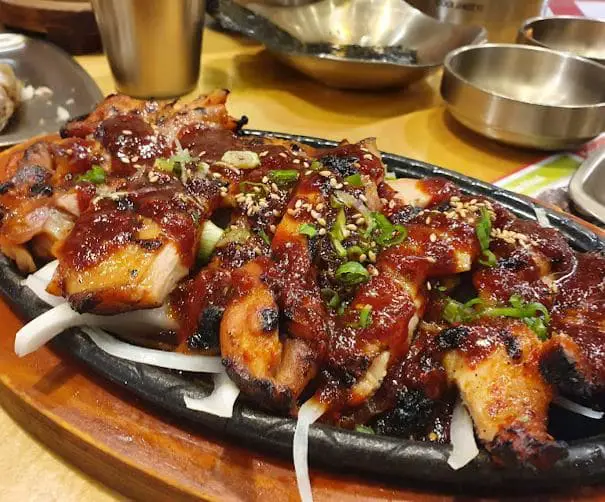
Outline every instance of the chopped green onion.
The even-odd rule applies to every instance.
[[[77,177],[77,181],[82,181],[89,182],[95,184],[100,184],[104,183],[106,178],[106,174],[104,170],[101,166],[97,165],[93,165],[92,168],[87,171],[83,174]]]
[[[317,171],[321,170],[323,166],[322,163],[316,160],[315,160],[311,162],[310,169],[316,171]]]
[[[248,151],[227,151],[222,155],[221,161],[231,165],[239,169],[247,170],[248,169],[253,169],[261,165],[261,161],[259,156],[256,152]]]
[[[322,298],[327,304],[330,308],[337,309],[340,305],[340,298],[337,292],[329,288],[325,288],[320,291]]]
[[[335,221],[330,231],[332,238],[336,240],[341,241],[345,239],[346,221],[346,217],[345,212],[343,208],[341,208],[338,213]]]
[[[457,323],[466,323],[477,319],[483,316],[490,317],[503,317],[516,318],[521,320],[531,329],[532,329],[541,340],[546,340],[548,336],[548,326],[550,322],[550,315],[547,308],[541,303],[537,302],[526,302],[523,298],[518,295],[512,295],[509,301],[510,306],[494,307],[484,308],[482,300],[477,297],[463,304],[449,297],[442,313],[443,319],[452,324]],[[473,308],[479,304],[479,309]]]
[[[340,258],[346,258],[347,254],[347,251],[340,241],[331,238],[331,241],[334,248],[337,254]]]
[[[286,185],[292,183],[298,179],[299,174],[297,170],[288,169],[286,170],[272,170],[268,172],[268,177],[274,182],[279,185]]]
[[[483,251],[483,255],[484,259],[480,259],[479,262],[481,264],[488,267],[495,267],[497,264],[497,258],[495,254],[491,251],[488,249]]]
[[[271,241],[269,237],[263,229],[259,229],[256,233],[267,245],[271,245]]]
[[[299,226],[299,234],[305,235],[309,237],[309,238],[313,238],[317,233],[317,230],[315,226],[311,224],[306,223]]]
[[[338,198],[333,195],[331,195],[330,200],[330,204],[332,208],[338,209],[343,207],[344,205]]]
[[[349,286],[360,284],[369,281],[370,275],[366,268],[358,262],[352,261],[348,261],[338,267],[335,273],[336,279],[342,283]]]
[[[193,162],[197,162],[197,158],[191,156],[188,149],[184,149],[168,158],[169,159],[157,158],[154,162],[154,168],[162,171],[174,173],[178,175],[186,164]]]
[[[224,232],[222,237],[216,246],[219,247],[224,247],[231,243],[240,244],[244,243],[251,237],[251,233],[247,228],[241,227],[237,227],[233,228],[229,227]]]
[[[361,180],[361,175],[358,173],[345,177],[345,181],[351,186],[356,187],[362,187],[363,185],[362,178]]]
[[[356,425],[355,430],[357,432],[369,434],[375,434],[375,432],[371,427],[364,425]]]
[[[199,240],[198,258],[203,263],[207,263],[218,242],[221,240],[224,230],[210,221],[206,221],[202,227]]]
[[[359,319],[359,327],[364,328],[364,329],[370,326],[372,322],[372,318],[371,316],[372,312],[372,308],[370,305],[366,305],[360,310]]]
[[[359,246],[355,245],[347,249],[347,255],[350,259],[355,260],[357,261],[361,255],[365,253],[365,251]]]
[[[372,235],[376,242],[382,247],[389,247],[399,244],[407,238],[407,229],[401,225],[393,225],[386,216],[378,212],[372,212],[370,215],[371,217],[365,233],[366,237]]]
[[[480,218],[477,224],[476,233],[484,259],[479,262],[486,266],[492,267],[496,266],[497,262],[496,256],[489,249],[492,227],[490,212],[484,207],[482,207],[480,213]]]

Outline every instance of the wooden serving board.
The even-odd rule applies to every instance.
[[[101,40],[90,2],[81,0],[64,1],[60,0],[0,0],[0,24],[4,24],[9,30],[25,31],[42,35],[52,42],[73,54],[80,54],[98,51],[101,49]]]

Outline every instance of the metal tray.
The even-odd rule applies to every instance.
[[[68,111],[71,117],[76,117],[89,112],[104,97],[96,84],[80,65],[61,49],[45,41],[8,33],[0,33],[1,38],[23,39],[21,43],[7,44],[4,49],[0,44],[0,63],[7,63],[12,66],[18,78],[26,85],[31,85],[35,88],[43,86],[50,88],[53,92],[52,96],[35,96],[30,100],[22,102],[4,130],[0,132],[0,148],[18,143],[37,135],[57,132],[63,124],[63,120],[57,120],[57,107],[61,106]]]
[[[559,431],[580,431],[588,437],[569,441],[568,456],[546,471],[538,471],[520,466],[506,469],[495,466],[484,452],[465,468],[455,472],[446,464],[450,446],[354,432],[323,425],[312,426],[310,433],[309,453],[311,465],[405,483],[424,482],[421,486],[432,489],[439,485],[465,492],[497,488],[520,491],[561,488],[603,481],[605,474],[605,426],[602,421],[593,421],[559,410],[553,410]],[[74,329],[54,338],[52,348],[76,357],[108,380],[130,391],[151,405],[199,426],[200,433],[230,438],[241,444],[285,457],[291,457],[291,445],[295,423],[292,419],[269,415],[254,408],[241,399],[236,403],[233,418],[225,419],[184,408],[183,394],[203,396],[211,391],[210,384],[182,373],[117,359],[100,350],[79,330]],[[441,176],[456,182],[465,193],[489,196],[522,218],[535,218],[534,208],[536,204],[523,197],[443,168],[391,154],[384,154],[384,160],[399,177],[422,177]],[[5,258],[0,258],[0,291],[18,313],[26,319],[31,319],[49,308],[20,284],[21,277]],[[589,230],[560,214],[546,209],[552,225],[561,231],[576,249],[583,251],[605,250],[605,242]],[[334,142],[314,138],[245,130],[246,135],[268,135],[302,142],[319,147],[335,146]]]

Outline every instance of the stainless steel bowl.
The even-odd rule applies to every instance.
[[[487,35],[490,42],[501,42],[510,43],[514,42],[519,25],[527,18],[540,15],[545,0],[407,0],[410,4],[422,11],[442,21],[463,24],[481,25],[487,29]]]
[[[605,147],[601,147],[592,154],[580,167],[576,172],[570,181],[569,190],[570,196],[578,208],[584,213],[597,219],[605,225]]]
[[[485,39],[485,32],[481,27],[461,26],[440,22],[422,13],[401,0],[326,0],[299,7],[281,7],[248,3],[245,7],[269,23],[262,24],[251,16],[236,11],[243,7],[227,0],[222,1],[220,14],[229,20],[227,24],[260,41],[281,60],[305,74],[330,86],[353,89],[370,89],[403,86],[423,77],[441,66],[447,52],[464,45],[481,42]],[[388,52],[396,49],[411,56],[402,58],[391,57]]]
[[[478,133],[511,145],[548,150],[553,150],[577,147],[605,130],[605,67],[589,60],[539,47],[508,44],[486,44],[479,46],[461,48],[451,52],[445,59],[445,68],[441,86],[441,93],[452,115],[463,124]]]
[[[547,18],[537,17],[527,20],[518,31],[517,43],[540,46],[560,51],[574,53],[605,65],[605,21],[601,20],[570,16],[560,16]]]

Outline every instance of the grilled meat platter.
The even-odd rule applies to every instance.
[[[143,353],[164,354],[178,363],[172,369],[214,373],[215,388],[231,390],[221,404],[239,399],[270,414],[299,419],[293,446],[297,473],[305,472],[307,460],[296,454],[306,443],[309,426],[316,421],[356,432],[452,446],[450,467],[460,469],[477,455],[476,440],[495,465],[547,470],[567,455],[566,444],[549,432],[549,411],[554,401],[598,419],[605,382],[605,256],[601,250],[578,252],[540,211],[537,220],[522,219],[491,198],[466,193],[448,178],[394,178],[372,139],[321,147],[277,137],[240,134],[248,119],[231,117],[225,107],[228,91],[217,91],[186,103],[143,101],[120,95],[108,96],[91,114],[67,122],[58,135],[38,138],[4,152],[0,160],[0,247],[37,295],[54,307],[18,332],[14,350],[23,357],[71,326],[87,326],[99,346],[129,348],[120,355],[140,362]],[[205,403],[198,409],[212,413]]]

